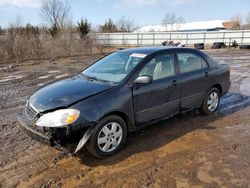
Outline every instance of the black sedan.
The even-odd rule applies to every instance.
[[[17,115],[21,128],[25,131],[33,138],[46,143],[52,146],[64,146],[73,141],[77,141],[78,144],[75,150],[77,153],[84,145],[92,155],[99,158],[112,155],[123,147],[128,133],[134,131],[154,122],[171,117],[177,114],[195,109],[199,109],[202,114],[209,114],[214,113],[218,108],[221,96],[228,92],[230,85],[230,70],[228,66],[224,64],[219,64],[203,52],[194,49],[170,47],[154,47],[150,48],[139,48],[122,50],[111,54],[101,59],[78,74],[71,78],[55,82],[39,89],[33,95],[29,97],[25,110]]]

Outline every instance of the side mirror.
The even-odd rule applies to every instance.
[[[153,80],[154,79],[150,76],[140,76],[136,78],[134,82],[134,83],[139,84],[148,84],[152,82]]]

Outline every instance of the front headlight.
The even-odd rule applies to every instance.
[[[75,109],[65,109],[61,110],[57,110],[57,111],[45,114],[38,119],[36,123],[37,126],[46,127],[63,127],[67,125],[71,124],[76,121],[79,117],[80,113],[80,111]]]

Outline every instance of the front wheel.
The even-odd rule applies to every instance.
[[[204,100],[200,109],[201,113],[206,114],[210,114],[216,112],[219,106],[220,98],[220,91],[216,88],[211,88]]]
[[[115,115],[111,115],[106,117],[99,122],[94,129],[89,141],[88,142],[86,146],[87,149],[90,154],[97,158],[101,158],[112,155],[123,147],[126,141],[127,133],[127,127],[125,121],[120,117]]]

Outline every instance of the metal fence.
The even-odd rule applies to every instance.
[[[92,33],[90,36],[95,39],[96,39],[97,43],[109,46],[125,47],[128,46],[145,46],[160,45],[164,41],[169,40],[178,41],[182,44],[188,45],[192,45],[196,43],[203,43],[206,45],[210,45],[216,42],[223,42],[227,44],[227,45],[231,44],[235,40],[239,45],[246,44],[250,44],[250,30],[227,30],[225,31],[219,31],[197,32],[159,32],[137,33]],[[80,40],[79,34],[61,34],[60,37],[64,39],[70,39],[74,38],[76,40]],[[51,36],[46,34],[42,34],[38,36],[42,40],[52,40]],[[11,36],[7,35],[2,35],[0,38],[0,42],[5,40]]]
[[[204,43],[205,45],[209,45],[215,42],[224,42],[228,45],[232,43],[234,40],[239,44],[250,44],[250,30],[242,30],[230,31],[220,31],[198,32],[161,32],[139,33],[98,33],[94,35],[98,43],[109,46],[145,46],[160,45],[164,41],[169,40],[178,41],[182,44],[188,45],[192,45],[196,43]]]

